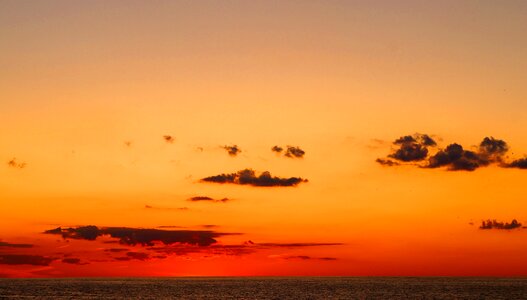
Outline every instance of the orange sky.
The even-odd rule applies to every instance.
[[[507,166],[527,155],[527,83],[527,22],[525,1],[427,1],[291,1],[196,1],[89,1],[0,1],[0,204],[0,277],[83,276],[271,275],[527,275],[527,204],[524,191],[527,170]],[[258,186],[201,181],[205,177],[251,169],[283,178],[298,177],[309,180],[294,186]],[[456,162],[430,169],[434,155],[456,142],[478,157],[478,169],[448,171]],[[108,229],[131,227],[134,239],[146,229],[179,237],[165,245],[154,237],[150,245],[131,242],[108,234]],[[73,232],[89,225],[97,226],[101,234],[91,241],[83,236],[42,233],[58,227]],[[404,162],[393,157],[398,149],[406,147],[426,147],[426,158]],[[485,136],[506,141],[508,152],[487,155],[479,145]],[[418,133],[430,135],[438,145],[393,144],[397,138]],[[509,223],[515,218],[522,225],[515,228],[483,230],[478,227],[486,219]],[[190,229],[195,237],[216,235],[214,243],[199,246],[178,236]],[[270,151],[274,145],[301,147],[304,157],[290,157]],[[230,201],[188,201],[197,195]],[[229,155],[223,146],[237,145],[242,152]],[[401,165],[387,166],[375,162],[378,157]],[[164,134],[175,138],[167,143]]]

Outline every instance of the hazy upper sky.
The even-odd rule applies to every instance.
[[[527,17],[527,1],[10,1],[0,0],[0,276],[279,275],[526,275],[527,265],[527,204],[524,190],[527,147]],[[246,169],[270,172],[275,179],[242,176],[229,183],[214,183],[229,176],[202,181],[209,176],[234,173]],[[285,155],[289,145],[306,152],[299,157]],[[456,158],[448,144],[461,144],[465,150]],[[438,145],[425,145],[418,133],[429,135]],[[397,138],[414,134],[415,141],[393,143]],[[496,220],[491,229],[480,229],[481,221]],[[493,148],[479,147],[486,136],[492,144]],[[242,151],[229,154],[225,146],[235,146]],[[281,153],[270,151],[275,144],[283,149]],[[212,198],[199,201],[188,200],[196,196]],[[43,233],[61,226],[61,230]]]

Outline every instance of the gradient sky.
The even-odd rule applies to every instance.
[[[505,166],[527,155],[527,1],[10,1],[0,1],[0,277],[93,276],[273,275],[527,275],[527,200],[525,194],[527,170]],[[104,233],[94,240],[42,233],[55,228],[75,228],[90,225],[102,228],[122,227],[178,231],[191,230],[198,235],[219,234],[211,245],[196,245],[182,241],[177,243],[130,244]],[[502,157],[473,171],[426,167],[430,156],[456,142],[480,155],[478,145],[486,136],[506,141],[509,151]],[[398,149],[396,138],[417,133],[430,135],[437,143],[423,160],[389,167],[375,162],[379,158],[386,159]],[[202,182],[201,178],[248,169],[285,178],[298,177],[309,179],[294,186],[270,187]],[[510,223],[514,218],[522,225],[517,228],[484,230],[478,227],[484,219]],[[299,147],[306,152],[303,158],[292,158],[270,151],[274,145]],[[228,155],[223,146],[237,145],[242,151],[236,156]],[[188,201],[197,195],[230,201]],[[163,135],[175,138],[167,142]]]

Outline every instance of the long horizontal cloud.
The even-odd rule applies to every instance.
[[[277,249],[281,249],[285,248],[292,249],[310,247],[317,247],[338,246],[345,245],[342,243],[318,243],[314,242],[306,243],[256,243],[251,241],[247,241],[242,244],[228,245],[217,244],[207,247],[185,246],[181,245],[159,246],[148,248],[147,249],[156,252],[166,254],[185,255],[193,253],[201,253],[222,255],[237,256],[248,255],[262,250]]]
[[[116,227],[83,226],[74,228],[62,228],[60,227],[43,232],[46,234],[53,234],[60,235],[66,239],[75,239],[94,240],[102,236],[108,236],[112,238],[118,239],[121,244],[126,245],[135,245],[152,246],[157,242],[167,245],[178,243],[185,244],[203,246],[208,246],[217,242],[216,238],[227,235],[231,235],[234,233],[221,233],[212,231],[198,230],[171,230],[149,229],[138,228]]]
[[[48,257],[39,255],[14,254],[0,254],[0,264],[13,265],[26,265],[43,266],[47,266],[57,258]]]
[[[289,256],[281,256],[277,257],[280,258],[288,260],[315,260],[334,261],[338,259],[334,257],[313,257],[305,255],[293,255]]]
[[[481,167],[487,166],[491,164],[495,164],[501,167],[527,168],[527,159],[523,160],[517,160],[507,164],[504,159],[509,150],[509,146],[505,141],[491,137],[485,137],[476,151],[466,150],[462,145],[455,143],[450,144],[446,148],[438,150],[435,154],[429,156],[429,147],[436,147],[436,142],[429,135],[417,134],[412,136],[404,136],[394,141],[393,144],[396,148],[393,152],[389,154],[387,159],[379,158],[376,161],[380,164],[386,166],[395,166],[407,163],[411,163],[423,168],[437,168],[444,167],[452,171],[473,171]]]
[[[501,230],[509,230],[516,229],[522,227],[522,224],[520,223],[515,219],[513,219],[510,223],[504,222],[499,222],[496,220],[490,220],[482,221],[482,223],[479,228],[479,229],[486,230],[494,229]]]
[[[200,180],[203,182],[210,182],[224,184],[230,184],[247,185],[263,187],[284,186],[295,186],[303,182],[307,182],[309,180],[296,177],[284,178],[273,176],[268,172],[264,172],[257,176],[254,170],[249,169],[245,169],[237,172],[238,173],[223,174],[207,177]]]
[[[0,247],[18,248],[31,248],[34,246],[31,244],[17,244],[5,242],[0,241]]]
[[[216,199],[206,196],[196,196],[188,199],[188,201],[195,202],[218,202],[223,203],[228,201],[231,199],[225,198],[220,199]]]

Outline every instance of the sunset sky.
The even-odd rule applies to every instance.
[[[527,48],[527,2],[520,0],[501,1],[15,1],[0,0],[0,277],[126,276],[365,275],[527,275]]]

